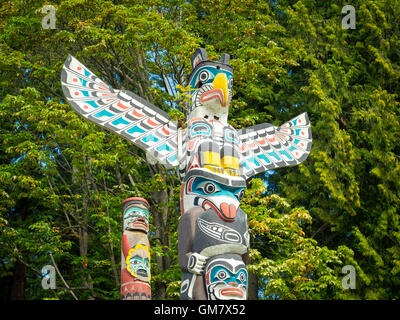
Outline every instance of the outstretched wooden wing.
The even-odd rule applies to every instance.
[[[303,113],[279,127],[276,127],[271,124],[266,123],[258,125],[238,131],[239,138],[240,142],[239,146],[240,160],[243,167],[243,175],[247,179],[258,173],[277,168],[282,167],[298,165],[306,159],[310,153],[312,141],[311,128],[307,113]]]
[[[72,56],[68,56],[63,68],[61,76],[61,80],[63,91],[71,106],[76,112],[90,121],[114,132],[127,139],[150,154],[168,168],[175,167],[178,165],[177,153],[177,128],[167,113],[133,93],[126,90],[115,90],[106,84]]]

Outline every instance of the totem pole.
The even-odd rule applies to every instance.
[[[126,90],[115,90],[107,85],[84,66],[71,56],[67,58],[61,75],[63,91],[73,109],[87,119],[124,137],[145,151],[168,169],[175,168],[182,183],[180,200],[181,214],[178,235],[179,264],[182,271],[181,299],[217,299],[226,300],[247,298],[247,286],[248,276],[246,267],[249,250],[249,234],[247,228],[247,216],[239,206],[248,179],[256,174],[281,167],[298,165],[306,159],[311,149],[311,129],[307,114],[303,113],[279,127],[265,123],[241,130],[237,130],[227,123],[229,107],[232,98],[233,70],[229,63],[229,55],[224,53],[218,61],[209,61],[205,49],[199,48],[191,58],[192,72],[189,78],[189,84],[193,90],[186,114],[186,129],[179,128],[166,113],[149,102]]]
[[[151,300],[150,271],[150,247],[147,235],[149,230],[149,204],[145,199],[137,197],[133,197],[125,200],[122,205],[123,211],[123,230],[121,250],[121,300]]]

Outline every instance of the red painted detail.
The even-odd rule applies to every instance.
[[[305,143],[300,143],[300,147],[301,145],[303,148],[304,144]]]
[[[190,193],[192,192],[192,186],[194,179],[195,178],[191,178],[188,182],[188,185],[187,192]]]
[[[132,113],[135,117],[140,118],[144,117],[144,115],[139,113],[138,111],[134,109],[133,111],[132,109]]]
[[[165,128],[164,126],[161,130],[165,135],[169,135],[172,133],[166,129]]]
[[[223,105],[224,95],[222,89],[215,89],[206,92],[202,94],[200,98],[200,102],[203,103],[210,100],[214,99],[218,99],[222,107]]]
[[[204,119],[199,117],[195,117],[197,118],[194,118],[190,120],[190,124],[191,124],[195,121],[204,121]]]
[[[125,199],[122,204],[122,208],[124,205],[124,204],[130,201],[138,201],[143,202],[148,208],[149,206],[149,204],[147,200],[143,198],[139,197],[131,197],[126,199]]]
[[[84,105],[83,107],[84,109],[88,109],[90,107],[88,105]]]
[[[160,124],[159,123],[154,121],[149,118],[148,117],[147,122],[148,124],[152,126],[156,126]]]
[[[183,215],[185,213],[184,206],[183,196],[185,187],[185,184],[182,184],[180,188],[180,201],[181,215]]]
[[[242,143],[239,147],[239,151],[243,152],[244,150],[245,152],[245,147]]]
[[[123,285],[128,282],[133,281],[135,278],[128,272],[126,268],[125,268],[121,270],[121,284]]]
[[[210,276],[211,270],[209,270],[206,274],[206,285],[209,285],[210,283]]]
[[[131,246],[130,245],[129,240],[126,234],[123,234],[122,237],[122,244],[121,246],[124,257],[128,256],[129,252]]]
[[[241,290],[237,288],[226,288],[221,290],[221,295],[225,296],[228,295],[236,295],[242,297],[243,297],[243,293],[242,290]]]
[[[75,92],[75,95],[78,96],[79,94],[79,92]]]
[[[81,67],[77,67],[77,71],[78,69],[79,71],[83,69]]]
[[[124,110],[130,108],[128,107],[121,102],[119,101],[117,104],[118,107]]]
[[[188,150],[191,151],[192,151],[195,144],[198,139],[199,138],[194,138],[196,139],[189,140],[188,145]]]
[[[127,278],[129,274],[125,268],[121,272],[121,295],[122,301],[130,295],[130,299],[151,300],[151,287],[149,283],[138,280],[135,277]]]
[[[272,139],[268,138],[267,138],[269,142],[273,143],[274,142],[276,141],[275,137],[271,138]]]
[[[220,211],[213,203],[208,200],[205,200],[202,205],[202,207],[206,210],[207,210],[206,206],[208,205],[213,210],[217,213],[217,214],[223,221],[230,222],[234,221],[234,219],[236,215],[236,208],[233,210],[235,211],[233,215],[233,211],[232,209],[232,214],[228,213],[230,215],[234,217],[231,217],[227,216]],[[230,208],[228,205],[228,209],[224,209],[226,210],[224,211],[228,210],[228,212],[230,212]],[[222,204],[221,205],[222,207]]]
[[[75,78],[74,77],[73,82],[78,82],[78,80],[79,79]]]
[[[263,139],[259,140],[256,140],[257,143],[261,145],[263,145],[267,142]]]
[[[250,148],[255,148],[256,146],[254,142],[252,143],[246,143],[246,145]]]
[[[236,215],[236,206],[232,204],[228,205],[227,203],[221,203],[220,207],[221,209],[222,214],[229,219],[234,219]]]

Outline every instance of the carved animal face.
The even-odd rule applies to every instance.
[[[213,174],[207,170],[200,170],[192,170],[189,177],[184,185],[183,198],[184,212],[195,206],[200,206],[205,210],[210,209],[214,210],[221,219],[228,222],[234,221],[241,200],[244,194],[245,185],[243,180],[222,179],[219,174]]]
[[[223,54],[218,62],[210,61],[205,50],[201,48],[196,51],[192,58],[192,65],[193,71],[189,78],[189,85],[195,90],[192,94],[192,98],[188,120],[198,117],[213,120],[219,120],[226,124],[229,109],[229,105],[232,97],[233,75],[233,71],[232,67],[228,65],[229,61],[229,54]]]
[[[247,299],[247,286],[248,276],[245,264],[237,256],[229,254],[223,255],[211,259],[207,264],[205,270],[205,277],[204,277],[208,298],[210,300],[243,300]]]

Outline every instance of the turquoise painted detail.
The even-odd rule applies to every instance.
[[[249,157],[251,158],[247,158],[247,160],[257,166],[260,166],[260,163],[253,157]]]
[[[159,146],[155,149],[160,152],[165,151],[169,151],[167,152],[171,151],[171,150],[170,146],[166,144],[163,144]]]
[[[114,115],[114,114],[107,111],[107,110],[103,110],[99,112],[94,115],[96,118],[100,118],[104,116],[109,117],[113,117]]]
[[[201,68],[200,68],[194,75],[190,84],[192,88],[197,88],[196,86],[198,79],[199,73],[205,70],[209,72],[209,79],[205,82],[202,84],[212,83],[216,75],[220,73],[225,73],[227,77],[227,79],[229,84],[229,80],[233,77],[233,74],[231,72],[224,70],[218,69],[215,67],[210,66],[206,66]]]
[[[298,149],[293,146],[292,145],[289,149],[289,151],[293,151]]]
[[[199,135],[211,136],[211,129],[209,125],[205,123],[196,123],[190,127],[190,136],[193,137]],[[196,132],[195,128],[200,127]]]
[[[119,124],[123,124],[126,125],[130,124],[130,122],[121,117],[118,118],[113,121],[112,122],[113,125],[118,126]]]
[[[142,141],[146,143],[151,142],[156,142],[160,140],[152,134],[150,134],[146,136],[141,139]]]
[[[292,156],[289,155],[286,150],[279,150],[279,153],[286,156],[288,159],[292,160],[293,159]]]
[[[228,286],[225,288],[230,288],[234,283],[236,288],[237,287],[243,284],[246,288],[247,286],[247,281],[248,277],[247,270],[244,268],[239,269],[237,273],[232,272],[232,271],[225,267],[220,265],[216,265],[211,268],[209,279],[211,284],[216,283],[226,283],[224,284]]]
[[[267,158],[265,154],[261,154],[257,155],[258,158],[263,160],[267,162],[267,163],[271,163],[271,161]]]
[[[170,163],[171,163],[177,160],[177,154],[175,154],[173,155],[167,159]]]
[[[96,101],[85,101],[86,104],[88,104],[94,108],[98,108],[99,106],[94,102]]]
[[[225,132],[225,138],[226,140],[231,142],[234,143],[239,143],[238,137],[237,136],[235,132],[231,129],[226,129]]]
[[[249,170],[251,169],[246,162],[247,161],[242,161],[241,164],[243,164],[244,169]]]
[[[87,80],[85,80],[81,78],[79,78],[82,84],[82,85],[86,87]]]
[[[89,72],[85,69],[83,69],[84,71],[85,76],[87,76],[87,77],[91,76],[91,73]]]
[[[136,126],[133,127],[127,130],[126,132],[130,134],[139,133],[144,133],[145,131],[145,130],[141,128],[136,125]]]
[[[274,151],[272,152],[268,152],[268,155],[273,156],[277,161],[281,161],[281,159]]]

